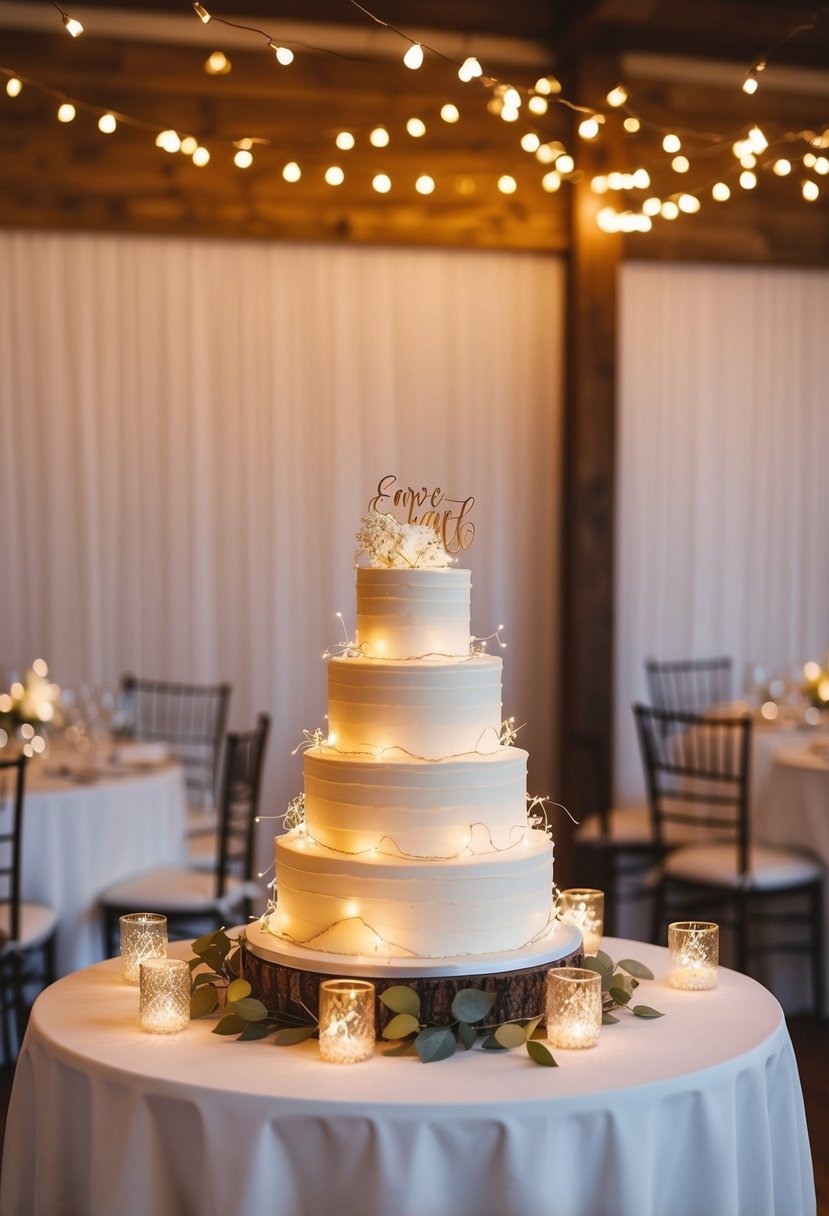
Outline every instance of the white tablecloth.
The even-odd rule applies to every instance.
[[[103,943],[96,899],[107,886],[144,869],[182,862],[185,856],[186,798],[181,768],[174,766],[101,776],[88,785],[51,775],[61,767],[58,760],[29,764],[23,820],[22,895],[25,900],[49,904],[58,914],[56,961],[58,975],[63,975],[103,958]]]
[[[556,1050],[559,1069],[540,1068],[522,1053],[462,1053],[447,1061],[423,1066],[416,1057],[375,1058],[358,1066],[320,1063],[315,1042],[280,1049],[267,1042],[242,1043],[210,1034],[212,1020],[198,1021],[176,1037],[147,1036],[137,1026],[137,990],[121,984],[117,960],[61,980],[38,999],[18,1064],[6,1133],[0,1210],[19,1216],[418,1216],[813,1216],[815,1197],[802,1098],[791,1044],[777,1001],[752,980],[722,969],[716,991],[684,993],[666,987],[666,950],[637,943],[610,940],[605,946],[615,958],[635,957],[653,967],[657,979],[641,988],[642,1000],[666,1012],[663,1019],[648,1022],[631,1017],[603,1030],[598,1047],[584,1052]]]

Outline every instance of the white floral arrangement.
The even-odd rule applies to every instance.
[[[384,568],[444,568],[451,562],[445,548],[436,532],[430,527],[418,524],[399,523],[392,515],[373,511],[362,518],[361,525],[356,537],[358,546],[355,560],[358,564],[362,556],[366,556],[371,567]]]

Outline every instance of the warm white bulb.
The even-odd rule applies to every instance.
[[[678,205],[681,211],[688,214],[697,213],[700,209],[700,203],[698,198],[690,194],[684,193],[679,196]]]
[[[590,117],[583,120],[579,125],[578,132],[581,137],[586,140],[590,140],[596,137],[599,132],[599,121],[594,117]]]
[[[542,177],[542,188],[547,192],[552,193],[558,190],[561,184],[561,176],[557,171],[551,170]]]
[[[290,48],[282,46],[277,46],[275,49],[275,57],[278,63],[283,66],[288,66],[294,61],[294,54]]]
[[[390,137],[388,131],[383,127],[378,126],[371,131],[369,138],[371,144],[375,147],[386,147],[389,143]]]
[[[642,168],[637,168],[632,175],[632,184],[635,189],[647,189],[650,185],[650,178],[646,169]]]
[[[752,169],[756,167],[757,159],[755,155],[750,152],[745,152],[739,159],[741,166],[747,169]]]
[[[62,19],[68,33],[75,39],[83,33],[83,26],[79,21],[63,12]]]
[[[825,175],[829,174],[829,159],[823,156],[821,156],[816,158],[814,165],[815,172],[821,175]]]
[[[294,183],[300,180],[301,176],[301,169],[297,162],[292,161],[285,164],[282,170],[282,176],[285,181],[290,183]]]
[[[407,120],[406,127],[407,133],[414,138],[419,138],[426,134],[426,125],[419,117],[412,117]]]
[[[529,153],[535,153],[538,149],[540,145],[540,138],[533,132],[526,132],[521,138],[520,145],[523,150]]]
[[[195,152],[198,146],[198,141],[191,135],[189,135],[184,137],[181,141],[180,151],[187,156],[192,156]]]
[[[345,176],[343,169],[340,166],[332,165],[325,170],[324,179],[327,184],[333,186],[338,186],[343,183]]]
[[[205,70],[208,74],[217,75],[227,74],[231,69],[231,63],[223,52],[219,50],[212,52],[208,57],[204,65]]]
[[[500,192],[504,194],[512,194],[516,192],[517,188],[517,181],[511,176],[506,174],[499,177],[497,185]]]
[[[342,131],[337,134],[335,141],[336,147],[341,150],[351,150],[355,145],[355,136],[350,132],[346,131]]]
[[[750,170],[744,170],[740,175],[739,181],[742,188],[747,190],[755,188],[757,184],[757,178],[754,172]]]
[[[423,62],[424,55],[422,46],[414,42],[406,52],[403,58],[403,62],[406,67],[412,70],[420,68]]]
[[[607,177],[603,175],[597,175],[592,178],[590,186],[593,193],[599,194],[603,194],[607,192],[609,188],[609,182]]]
[[[18,97],[22,89],[22,81],[16,77],[11,77],[7,80],[6,87],[7,95],[11,98]]]
[[[617,171],[612,171],[607,177],[607,185],[610,190],[620,190],[624,188],[625,182],[625,175]]]
[[[528,99],[527,105],[530,112],[536,116],[540,116],[546,113],[548,109],[548,103],[545,97],[535,94]]]
[[[518,120],[520,116],[520,112],[518,108],[504,104],[501,109],[500,114],[501,119],[506,122],[514,122]]]
[[[727,184],[723,182],[717,182],[712,188],[712,196],[715,201],[723,202],[729,200],[731,193],[731,191]]]
[[[758,81],[753,75],[749,74],[745,79],[742,85],[742,89],[746,94],[751,95],[755,93],[758,87]]]
[[[380,173],[374,176],[372,180],[372,186],[375,191],[384,194],[389,192],[392,184],[390,178],[385,174]]]
[[[758,155],[765,151],[768,146],[768,142],[764,134],[760,128],[756,125],[749,130],[748,141],[752,150]]]
[[[253,156],[250,150],[246,149],[240,149],[236,151],[233,159],[236,166],[241,169],[246,169],[252,164]]]
[[[687,157],[683,155],[678,155],[673,158],[671,164],[673,170],[678,173],[684,173],[688,171],[690,167],[690,163]]]
[[[32,670],[34,674],[41,678],[45,678],[48,674],[48,666],[46,662],[43,658],[37,657],[32,664]]]
[[[553,75],[548,75],[538,79],[535,83],[534,88],[535,92],[543,95],[559,94],[561,91],[561,85],[558,79]]]
[[[554,149],[548,144],[541,144],[535,152],[536,159],[542,164],[552,164],[557,155]]]
[[[572,173],[575,167],[575,163],[573,157],[567,154],[557,156],[555,163],[555,167],[558,172],[562,174],[567,174]]]
[[[661,207],[661,217],[667,220],[673,220],[677,218],[679,214],[679,209],[677,204],[671,200],[666,200]]]
[[[192,163],[198,167],[203,167],[208,164],[210,157],[210,152],[205,146],[197,145],[192,155]]]
[[[641,124],[639,119],[634,116],[629,116],[624,119],[623,126],[626,132],[630,134],[636,134],[640,129]]]
[[[816,164],[817,156],[811,152],[807,152],[802,158],[803,167],[812,168]]]
[[[199,3],[194,3],[193,7],[200,20],[205,24],[209,23],[211,19],[210,13]]]
[[[117,121],[115,117],[112,113],[105,113],[98,119],[98,127],[101,132],[107,134],[113,133],[116,129],[117,125]]]
[[[170,129],[160,132],[155,140],[156,146],[172,154],[178,152],[181,146],[181,141],[176,131]]]
[[[425,195],[431,194],[435,188],[435,183],[433,178],[425,174],[419,176],[415,183],[415,187],[418,193]]]
[[[818,199],[820,192],[818,184],[811,180],[807,179],[803,181],[801,189],[803,198],[807,201],[813,202]]]
[[[440,113],[442,120],[450,124],[455,123],[459,120],[460,116],[458,108],[453,103],[447,103],[442,106]]]
[[[619,216],[613,207],[606,207],[599,210],[596,217],[596,221],[599,228],[603,231],[609,233],[617,232],[619,229]]]
[[[617,108],[624,104],[628,96],[627,91],[622,85],[618,85],[607,93],[606,98],[607,103],[612,107]]]
[[[478,60],[473,56],[468,56],[458,70],[458,75],[461,81],[465,83],[482,75],[482,69]]]
[[[669,153],[669,154],[678,152],[681,147],[681,141],[677,135],[672,133],[670,133],[665,135],[662,141],[662,146],[665,152]]]
[[[70,103],[64,103],[59,106],[57,113],[57,117],[60,122],[66,123],[70,122],[75,118],[76,112],[74,105]]]
[[[661,213],[662,205],[662,201],[657,197],[650,197],[645,199],[642,205],[642,211],[645,216],[655,216]]]

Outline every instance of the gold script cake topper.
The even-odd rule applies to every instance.
[[[467,518],[474,504],[474,496],[462,500],[448,497],[439,485],[433,489],[423,486],[417,489],[410,486],[402,487],[394,474],[383,476],[378,483],[376,495],[369,502],[369,510],[387,514],[392,507],[397,509],[398,516],[405,511],[402,522],[433,528],[448,553],[456,553],[471,548],[475,534],[475,524]]]

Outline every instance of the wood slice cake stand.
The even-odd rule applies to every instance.
[[[491,955],[478,955],[447,959],[390,958],[382,959],[350,956],[314,950],[280,939],[258,922],[246,928],[241,951],[241,974],[251,985],[253,992],[271,1011],[288,1013],[307,1020],[308,1012],[318,1016],[318,986],[326,979],[343,977],[370,980],[376,987],[378,997],[385,989],[401,983],[413,987],[421,998],[421,1021],[430,1024],[448,1024],[452,1021],[451,1004],[458,991],[467,987],[496,992],[496,1000],[486,1022],[530,1018],[544,1012],[546,1001],[546,974],[552,966],[580,966],[584,958],[581,931],[569,924],[556,922],[545,937],[517,951]],[[376,1011],[378,1036],[393,1015],[378,999]]]

